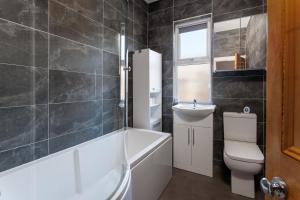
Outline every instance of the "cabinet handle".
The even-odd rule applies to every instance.
[[[190,145],[190,128],[188,128],[188,145]]]
[[[192,135],[193,147],[195,142],[194,141],[194,136],[195,138],[194,133],[194,127],[193,130],[193,137]]]

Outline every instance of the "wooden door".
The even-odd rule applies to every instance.
[[[197,173],[208,176],[212,177],[213,175],[213,129],[211,128],[196,127],[192,127],[192,170]]]
[[[174,148],[173,146],[174,152],[174,167],[182,169],[186,169],[190,168],[191,162],[191,127],[186,125],[174,124],[174,138],[173,136],[174,142]]]
[[[266,147],[266,175],[269,180],[275,176],[279,176],[286,182],[288,190],[288,200],[300,200],[300,0],[268,0],[268,29],[269,35],[268,40],[268,55],[267,78],[267,124]]]

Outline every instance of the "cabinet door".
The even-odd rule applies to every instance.
[[[174,166],[178,168],[185,168],[191,165],[191,127],[189,126],[174,124]]]
[[[191,133],[192,141],[192,168],[194,172],[213,177],[212,176],[213,172],[213,129],[211,128],[196,127],[192,127],[192,135]]]

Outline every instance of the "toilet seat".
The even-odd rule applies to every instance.
[[[224,143],[224,154],[226,154],[230,159],[244,162],[253,163],[257,163],[259,164],[264,163],[264,156],[257,145],[255,143],[243,142],[239,141],[225,140]]]

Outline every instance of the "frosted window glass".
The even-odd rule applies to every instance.
[[[192,102],[194,98],[195,99],[200,102],[208,102],[210,99],[210,84],[211,86],[210,77],[211,70],[210,68],[210,64],[201,64],[199,65],[192,65],[178,66],[177,77],[177,92],[178,100],[182,102]]]
[[[179,59],[195,58],[200,57],[205,57],[208,55],[207,50],[207,29],[202,29],[198,30],[195,30],[187,32],[180,33],[179,36],[180,49],[179,50]]]

